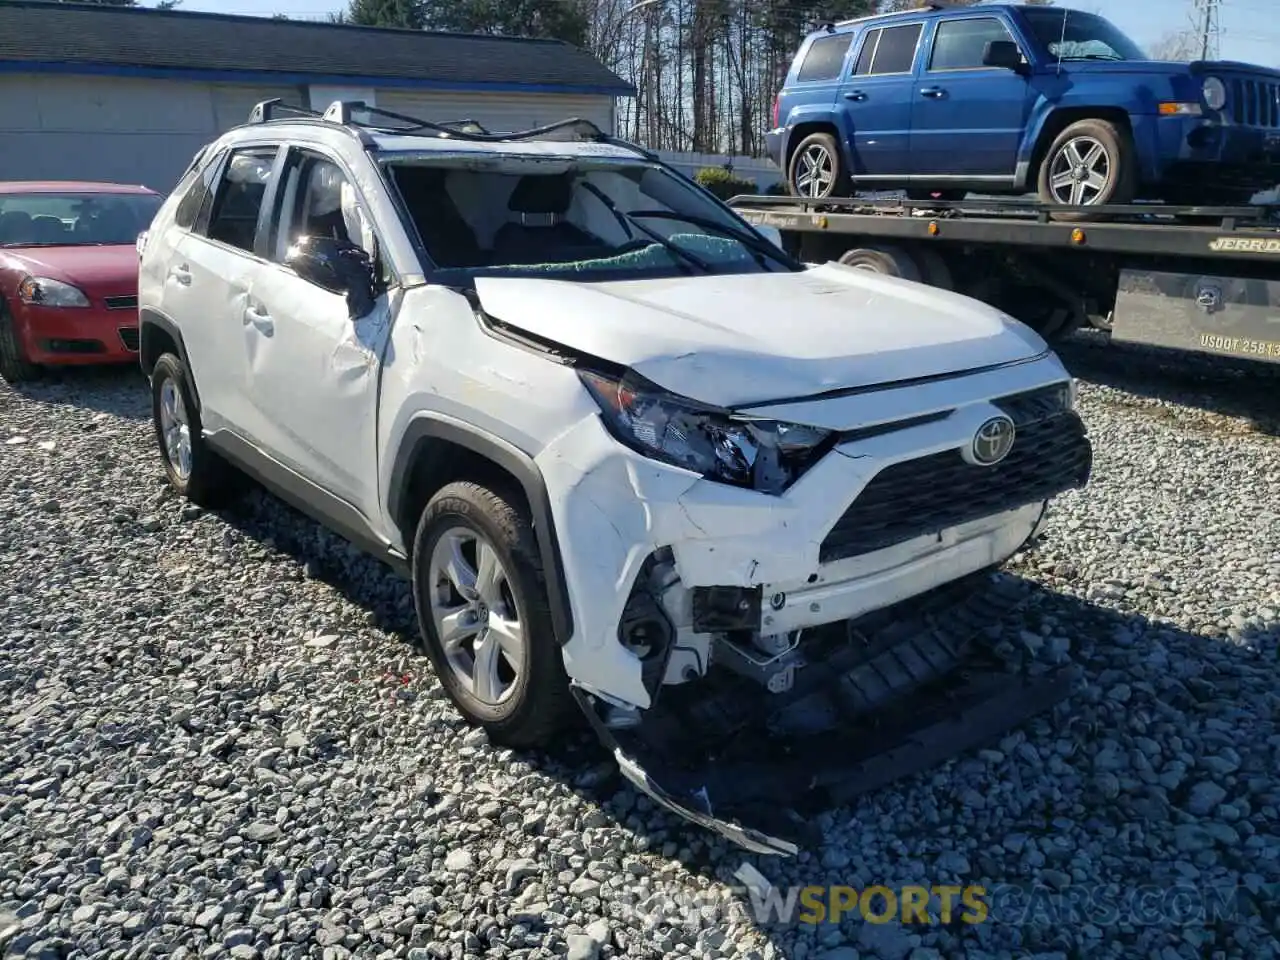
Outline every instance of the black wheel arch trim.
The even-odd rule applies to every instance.
[[[413,468],[423,444],[434,440],[450,442],[490,461],[514,477],[521,486],[531,513],[531,519],[546,583],[553,629],[560,644],[566,643],[573,633],[573,618],[549,496],[541,472],[532,458],[514,445],[471,426],[452,420],[445,420],[428,414],[415,417],[408,425],[395,454],[389,482],[388,512],[393,521],[400,524]],[[414,531],[404,530],[405,541],[411,540]]]
[[[173,320],[153,309],[147,308],[140,311],[139,318],[139,342],[138,361],[143,373],[149,377],[158,356],[152,355],[146,350],[146,331],[149,326],[160,329],[174,342],[186,373],[187,382],[197,409],[201,407],[200,397],[181,331]]]

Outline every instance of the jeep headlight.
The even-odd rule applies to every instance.
[[[829,450],[836,437],[834,432],[787,422],[742,417],[671,393],[631,372],[618,377],[591,370],[579,370],[580,379],[601,409],[606,426],[618,441],[647,457],[681,467],[720,482],[774,494],[782,492]]]
[[[1223,81],[1216,77],[1206,77],[1203,83],[1202,94],[1206,106],[1215,111],[1221,111],[1226,106],[1227,98],[1227,90]]]
[[[51,307],[60,307],[81,308],[90,306],[88,298],[79,288],[59,280],[36,277],[27,277],[18,286],[18,296],[24,304]]]

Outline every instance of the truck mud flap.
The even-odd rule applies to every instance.
[[[1004,576],[967,579],[929,598],[858,621],[829,628],[826,659],[803,668],[792,691],[775,695],[731,677],[717,688],[716,677],[662,690],[662,699],[634,726],[610,727],[611,708],[586,691],[574,689],[579,704],[626,779],[661,806],[754,852],[786,856],[822,842],[814,816],[989,742],[1067,697],[1074,682],[1075,670],[1064,668],[1036,675],[1008,670],[972,643],[981,633],[1000,631],[1004,617],[988,618],[984,613],[1012,614],[1036,588]]]
[[[1113,340],[1280,364],[1280,280],[1126,269],[1121,272],[1112,324]]]

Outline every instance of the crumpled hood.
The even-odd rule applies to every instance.
[[[121,245],[74,245],[43,247],[11,248],[0,251],[6,259],[17,263],[21,269],[32,275],[62,281],[78,286],[96,287],[100,285],[128,289],[137,282],[139,264],[135,244]]]
[[[483,309],[497,320],[547,341],[631,368],[667,390],[710,404],[732,407],[964,371],[1033,358],[1048,349],[1042,339],[1028,328],[984,303],[931,287],[833,263],[798,273],[770,273],[594,283],[518,278],[477,278],[476,289]]]

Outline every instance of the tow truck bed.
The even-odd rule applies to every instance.
[[[779,229],[789,250],[807,261],[838,259],[952,289],[995,305],[1053,339],[1087,324],[1111,331],[1112,338],[1165,347],[1280,362],[1280,206],[1219,207],[1139,204],[1067,208],[1010,199],[974,199],[946,202],[846,198],[812,203],[789,197],[743,195],[728,203],[749,222]]]

